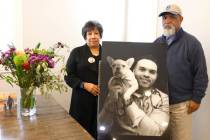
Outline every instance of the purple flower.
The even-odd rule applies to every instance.
[[[44,57],[43,55],[37,55],[38,62],[39,62],[43,61]]]
[[[8,52],[6,52],[4,56],[5,58],[6,59],[10,57],[12,55]]]
[[[29,58],[29,63],[32,64],[43,62],[46,62],[47,63],[49,68],[54,68],[55,62],[50,58],[46,55],[38,54],[39,55],[31,54]]]
[[[31,54],[29,58],[29,63],[32,64],[36,63],[37,59],[38,60],[36,56],[32,54]]]
[[[15,52],[16,50],[16,48],[14,47],[10,47],[10,50],[8,50],[12,53],[11,54]]]
[[[49,68],[54,68],[55,63],[52,59],[48,59],[47,61]]]
[[[44,55],[39,55],[37,56],[40,63],[41,62],[45,62],[50,58],[48,56]]]
[[[11,57],[12,54],[10,50],[8,51],[6,51],[6,52],[2,54],[2,57],[5,59],[9,59],[7,58]]]
[[[24,51],[26,54],[30,54],[31,52],[32,51],[28,48],[24,49]]]

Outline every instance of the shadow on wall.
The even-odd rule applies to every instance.
[[[69,110],[71,99],[71,95],[72,89],[70,88],[68,88],[68,92],[61,93],[57,92],[54,92],[52,95],[53,97],[57,102],[59,104],[68,112],[69,112]]]
[[[209,110],[210,104],[210,85],[209,83],[208,88],[206,94],[206,95],[203,99],[200,107],[199,110],[198,110],[194,113],[193,114],[193,131],[192,129],[193,140],[209,140],[209,136],[210,136],[209,132],[210,128],[210,108]],[[199,134],[198,132],[199,130]]]

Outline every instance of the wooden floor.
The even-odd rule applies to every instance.
[[[50,97],[47,99],[42,96],[38,96],[37,99],[37,113],[35,116],[29,117],[21,117],[17,115],[16,111],[8,112],[10,111],[4,112],[0,112],[0,140],[93,140],[93,139],[75,120],[71,118],[65,110],[59,105],[58,105],[52,97]]]

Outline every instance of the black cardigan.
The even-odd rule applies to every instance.
[[[67,76],[64,77],[64,78],[66,82],[72,89],[71,105],[70,106],[69,114],[79,122],[91,135],[95,137],[96,136],[97,128],[97,96],[93,96],[92,94],[85,90],[81,88],[80,89],[81,82],[87,82],[91,83],[98,84],[98,71],[99,61],[101,58],[101,45],[99,51],[99,56],[93,56],[87,44],[84,45],[73,49],[68,59],[66,66],[67,72]],[[90,63],[87,59],[91,57],[95,58],[95,62],[94,63]]]

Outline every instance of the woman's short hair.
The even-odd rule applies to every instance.
[[[82,35],[85,40],[86,40],[86,36],[87,32],[95,29],[96,27],[99,32],[101,38],[102,38],[103,32],[103,28],[101,24],[99,22],[90,20],[91,21],[86,22],[82,29]]]

